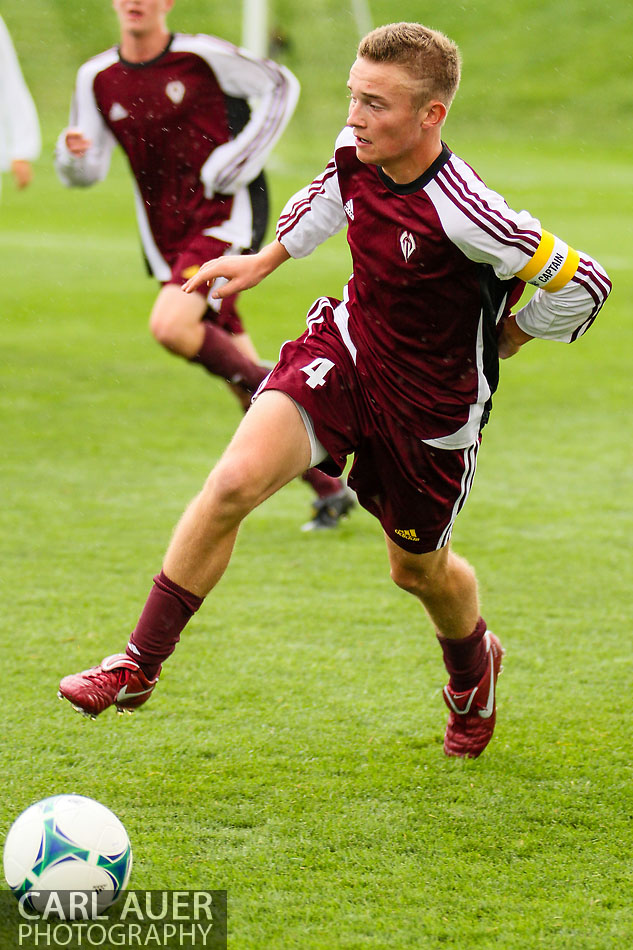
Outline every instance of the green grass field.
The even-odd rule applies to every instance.
[[[134,716],[84,720],[55,698],[58,679],[122,648],[144,601],[175,522],[240,421],[236,405],[220,383],[160,351],[145,327],[156,287],[143,273],[126,168],[117,158],[108,181],[91,191],[66,191],[54,180],[49,152],[65,117],[75,67],[114,38],[112,17],[102,0],[81,3],[86,19],[61,0],[25,0],[5,14],[42,112],[46,148],[31,189],[17,195],[6,175],[0,209],[0,316],[2,332],[0,515],[3,606],[0,834],[34,800],[68,790],[98,798],[117,812],[129,830],[136,856],[131,888],[228,889],[230,947],[236,950],[461,950],[472,947],[518,950],[623,950],[633,939],[631,707],[631,534],[633,529],[630,444],[633,170],[625,139],[631,116],[630,6],[611,2],[591,11],[582,3],[463,4],[443,14],[424,4],[372,4],[376,22],[415,16],[456,35],[466,58],[463,97],[447,125],[446,140],[516,207],[528,207],[552,230],[601,259],[615,282],[613,295],[592,330],[573,347],[535,342],[505,365],[472,496],[454,531],[454,547],[477,567],[485,616],[508,650],[499,686],[497,733],[479,761],[449,761],[442,755],[444,671],[430,626],[419,606],[389,581],[380,527],[363,511],[328,537],[301,535],[310,497],[305,485],[293,483],[246,520],[229,572],[184,634],[150,705]],[[306,89],[300,110],[271,164],[274,207],[325,163],[345,111],[344,84],[353,48],[337,33],[323,61],[309,58],[295,5],[278,6],[294,41],[288,56]],[[301,332],[306,309],[319,293],[338,293],[350,269],[344,241],[337,238],[306,261],[289,263],[242,301],[248,327],[263,357],[274,358],[282,341]],[[219,31],[200,2],[179,0],[172,25]],[[351,15],[321,0],[325,16],[351,30]],[[325,45],[327,19],[315,19],[314,46]],[[227,36],[238,37],[236,16],[219,22]],[[477,95],[486,97],[478,130]]]

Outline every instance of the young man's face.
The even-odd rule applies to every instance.
[[[350,102],[347,124],[355,134],[357,158],[364,163],[379,165],[397,181],[402,174],[407,175],[406,169],[415,165],[415,157],[423,141],[422,124],[427,108],[415,108],[415,82],[406,68],[396,64],[378,63],[360,57],[352,66],[348,83]]]
[[[142,35],[150,33],[164,26],[164,18],[173,5],[173,0],[112,0],[114,9],[117,15],[122,32],[130,33],[134,35]]]

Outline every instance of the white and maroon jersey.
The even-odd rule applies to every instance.
[[[396,184],[378,167],[357,160],[352,130],[346,128],[337,139],[335,154],[324,173],[287,203],[277,224],[277,237],[292,257],[303,257],[346,224],[354,269],[335,314],[335,323],[374,404],[399,419],[419,438],[443,448],[463,448],[473,443],[487,418],[498,377],[496,324],[520,295],[526,281],[540,288],[517,314],[518,325],[532,336],[570,342],[586,331],[609,293],[611,283],[601,266],[586,254],[580,254],[545,230],[527,211],[513,212],[501,196],[488,188],[469,166],[444,146],[441,154],[419,179],[404,186]]]
[[[64,144],[65,129],[57,145],[56,168],[64,185],[90,185],[106,177],[114,144],[118,142],[126,153],[134,176],[137,217],[146,257],[156,278],[167,281],[171,270],[166,260],[185,247],[189,239],[203,232],[239,248],[247,248],[256,242],[258,223],[253,202],[262,195],[262,184],[249,188],[261,173],[265,160],[293,113],[300,88],[290,71],[272,61],[261,60],[223,40],[204,35],[174,34],[162,54],[147,63],[128,63],[115,47],[91,59],[79,69],[71,110],[69,128],[78,129],[93,143],[84,158],[73,157]]]

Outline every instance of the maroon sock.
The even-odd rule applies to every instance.
[[[221,377],[235,384],[243,386],[251,391],[255,391],[264,377],[268,374],[269,370],[257,364],[242,353],[232,340],[231,335],[225,330],[212,323],[205,322],[202,324],[204,331],[204,337],[202,345],[198,353],[191,361],[199,363],[205,367],[208,372]]]
[[[319,498],[321,498],[335,494],[339,492],[343,489],[343,484],[341,480],[328,475],[315,468],[312,468],[302,474],[301,478],[313,488]]]
[[[483,638],[487,628],[484,620],[480,617],[474,630],[468,637],[461,639],[454,639],[438,636],[438,640],[443,652],[445,666],[450,675],[449,686],[457,692],[465,692],[476,686],[486,672],[487,656]]]
[[[174,583],[162,571],[154,579],[154,585],[150,592],[144,608],[127,646],[125,653],[137,662],[146,676],[151,680],[156,676],[161,665],[173,652],[180,638],[180,634],[192,616],[201,606],[203,599]]]

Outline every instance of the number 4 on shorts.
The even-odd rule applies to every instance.
[[[310,388],[314,389],[318,386],[320,387],[324,385],[326,381],[326,374],[336,365],[332,361],[326,358],[315,358],[312,362],[301,368],[301,371],[305,373],[307,377],[306,383]]]

